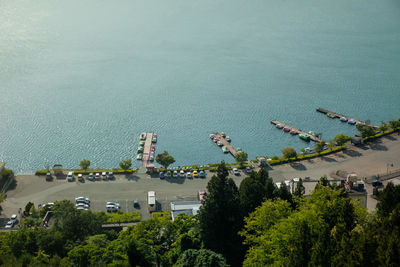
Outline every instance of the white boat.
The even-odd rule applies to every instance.
[[[284,127],[280,124],[276,124],[276,128],[281,129]]]
[[[217,144],[219,146],[223,146],[223,143],[220,141],[218,141]]]
[[[348,121],[347,118],[343,117],[340,117],[340,121],[343,122],[347,122]]]
[[[140,140],[146,140],[146,135],[148,134],[144,133],[141,133],[140,138]]]
[[[356,121],[352,119],[350,119],[349,121],[348,119],[348,124],[352,125],[356,124]]]
[[[153,134],[152,139],[152,143],[156,143],[157,141],[157,134]]]
[[[209,135],[210,139],[214,139],[215,137],[215,135],[213,134],[211,134]]]
[[[227,136],[225,137],[226,141],[231,142],[231,140],[230,136]]]

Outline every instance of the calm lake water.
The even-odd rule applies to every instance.
[[[17,172],[27,172],[60,162],[66,167],[77,167],[83,158],[90,159],[93,167],[117,167],[120,160],[135,156],[139,133],[152,130],[160,135],[156,151],[168,150],[176,159],[175,165],[213,163],[221,160],[234,161],[230,155],[224,155],[208,137],[210,132],[224,130],[231,136],[233,145],[247,151],[251,160],[258,155],[281,155],[281,149],[290,146],[299,149],[311,145],[274,128],[269,122],[275,118],[307,131],[321,132],[323,139],[330,139],[338,133],[354,134],[355,127],[332,120],[314,110],[321,107],[364,120],[378,123],[400,117],[400,2],[396,0],[272,0],[232,1],[212,0],[195,1],[181,0],[144,1],[126,0],[58,0],[0,0],[0,159]]]

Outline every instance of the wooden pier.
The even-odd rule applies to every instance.
[[[285,127],[290,129],[291,130],[287,133],[292,132],[296,132],[296,134],[302,134],[310,137],[310,141],[311,140],[315,142],[319,142],[323,141],[319,138],[313,135],[296,128],[293,127],[281,122],[274,120],[270,122],[272,123],[270,124],[278,125],[279,123],[282,127],[282,129],[285,128]]]
[[[153,133],[146,133],[146,138],[144,147],[143,152],[142,163],[142,167],[147,167],[149,159],[151,146],[152,145],[152,141]]]
[[[230,155],[231,154],[234,158],[238,152],[236,150],[226,139],[221,136],[221,134],[217,133],[213,133],[214,136],[220,140],[218,141],[221,141],[223,145],[227,147],[229,151]]]
[[[366,122],[355,119],[348,116],[347,116],[334,112],[321,108],[317,108],[316,111],[325,114],[332,114],[332,117],[335,118],[339,118],[343,117],[347,119],[347,121],[352,120],[356,123],[354,124],[360,124],[368,126],[371,126],[375,128],[379,128],[380,127],[376,126],[366,123]]]

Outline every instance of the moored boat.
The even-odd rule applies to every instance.
[[[355,123],[357,122],[353,119],[350,119],[350,121],[349,119],[347,123],[351,125],[357,124]]]
[[[152,137],[152,143],[156,143],[157,141],[157,134],[154,133]]]
[[[213,134],[211,134],[209,135],[210,139],[214,139],[215,137],[215,135]]]
[[[146,135],[148,134],[144,133],[141,133],[140,138],[140,140],[146,140]]]
[[[309,136],[305,134],[299,134],[299,138],[303,140],[308,142],[309,140],[310,142],[310,136]]]
[[[283,131],[286,132],[290,132],[290,128],[286,126],[286,127],[283,128]]]
[[[293,128],[290,132],[291,135],[295,135],[299,133],[295,130]]]
[[[155,152],[155,145],[151,145],[150,150],[151,152]]]
[[[223,153],[229,153],[229,149],[225,146],[222,146],[222,149]]]
[[[231,142],[231,140],[230,136],[226,136],[225,140],[229,142]]]
[[[328,114],[327,112],[327,116],[330,118],[335,118],[335,115],[334,114],[329,112]]]
[[[220,141],[218,141],[217,144],[219,146],[223,146],[223,143]]]
[[[284,127],[280,124],[276,124],[276,128],[281,129]]]
[[[136,159],[138,160],[142,160],[143,154],[142,153],[138,153]]]
[[[216,144],[219,140],[219,139],[215,137],[213,140]]]
[[[309,131],[308,133],[313,136],[316,136],[316,133],[313,131]]]
[[[340,117],[340,121],[343,122],[347,122],[348,121],[346,117]]]
[[[221,136],[225,138],[226,136],[225,132],[223,130],[221,133]]]
[[[139,153],[142,153],[144,149],[142,146],[139,146],[137,149],[138,154]]]
[[[142,139],[139,143],[139,146],[144,146],[145,145],[145,141],[143,140]]]
[[[243,150],[239,147],[235,150],[238,152],[243,152]]]

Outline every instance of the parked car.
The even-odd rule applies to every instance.
[[[94,181],[94,174],[93,173],[89,173],[88,177],[87,178],[88,180],[93,181]]]
[[[205,172],[203,170],[199,172],[199,177],[201,178],[205,178]]]
[[[51,173],[49,171],[46,175],[46,181],[51,181],[52,179]]]
[[[17,221],[17,216],[18,215],[14,214],[10,217],[10,221],[17,222],[18,220]]]
[[[181,178],[185,178],[185,173],[182,169],[180,172],[180,176]]]
[[[164,173],[165,172],[160,172],[159,174],[159,178],[162,179],[164,179],[165,178]]]
[[[76,208],[80,207],[88,209],[90,206],[88,204],[84,203],[78,203],[74,206],[76,206]]]
[[[191,172],[187,172],[186,175],[187,178],[192,178],[192,176]]]
[[[198,190],[198,197],[199,201],[204,201],[205,199],[205,191],[203,190]]]
[[[109,172],[108,175],[108,179],[113,180],[115,179],[113,172]]]
[[[168,178],[170,178],[172,175],[171,171],[167,171],[166,176]]]
[[[76,198],[75,199],[76,203],[82,203],[90,205],[90,199],[86,197],[78,197]]]
[[[247,174],[251,173],[252,170],[251,167],[246,167],[246,173],[249,173]]]
[[[96,173],[95,176],[95,180],[99,181],[100,179],[101,181],[100,173]]]
[[[82,174],[78,174],[78,179],[80,182],[84,182],[84,179]]]
[[[133,202],[133,206],[136,208],[140,208],[139,201],[138,200],[134,200]]]
[[[197,171],[195,171],[197,170],[193,171],[193,177],[197,178],[199,175]]]
[[[177,171],[173,171],[173,177],[176,178],[178,177],[178,172]]]
[[[102,172],[102,180],[107,180],[107,176],[106,172]]]
[[[72,172],[68,172],[67,176],[67,180],[68,182],[72,182],[73,180],[73,172],[71,171]]]
[[[240,173],[238,169],[237,168],[233,168],[233,171],[234,175],[240,175]]]
[[[12,228],[14,226],[14,222],[12,221],[8,221],[6,225],[5,224],[5,228]]]
[[[106,206],[109,205],[113,205],[119,207],[120,207],[120,204],[118,202],[108,201],[110,202],[106,202]]]

